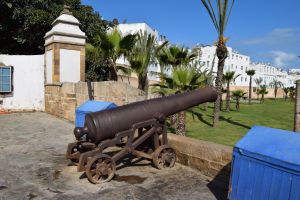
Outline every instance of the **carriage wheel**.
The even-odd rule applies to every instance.
[[[162,145],[155,150],[153,154],[153,162],[155,166],[159,169],[168,168],[166,167],[171,168],[175,165],[176,159],[176,155],[174,149],[170,147],[167,145]]]
[[[89,160],[86,167],[86,171],[85,171],[89,181],[95,184],[97,184],[107,182],[111,180],[114,176],[116,169],[116,165],[112,158],[109,156],[104,154],[100,154],[93,157]]]

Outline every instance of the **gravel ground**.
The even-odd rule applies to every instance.
[[[108,183],[97,185],[91,184],[86,178],[84,173],[80,173],[76,171],[76,166],[72,166],[70,162],[64,158],[68,142],[69,143],[75,140],[72,133],[74,126],[73,124],[44,113],[35,112],[37,113],[17,113],[4,115],[0,115],[0,148],[1,152],[0,157],[0,199],[61,199],[65,200],[70,199],[99,199],[103,200],[108,199],[128,200],[133,199],[153,200],[166,199],[217,199],[213,192],[208,187],[208,180],[199,172],[178,164],[177,163],[173,169],[159,170],[153,167],[150,161],[137,159],[131,161],[131,165],[125,162],[119,164],[114,179]]]

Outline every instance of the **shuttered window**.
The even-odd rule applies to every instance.
[[[8,93],[12,92],[12,67],[0,67],[0,93]]]

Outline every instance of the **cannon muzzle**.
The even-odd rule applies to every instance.
[[[76,138],[81,137],[85,134],[87,138],[92,142],[96,144],[106,139],[113,138],[117,133],[131,129],[133,124],[153,119],[158,117],[161,118],[166,117],[195,106],[207,102],[214,102],[217,98],[217,93],[214,87],[208,87],[207,88],[195,90],[190,92],[182,93],[164,97],[147,100],[133,103],[118,107],[113,109],[96,112],[87,114],[85,120],[85,126],[83,129],[74,131]]]

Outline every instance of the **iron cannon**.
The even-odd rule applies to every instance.
[[[78,171],[85,171],[90,182],[95,183],[99,183],[108,181],[112,179],[116,170],[116,162],[129,153],[138,157],[143,157],[152,160],[155,166],[160,169],[167,167],[173,167],[176,160],[176,156],[175,152],[168,144],[167,135],[167,131],[165,123],[167,117],[202,103],[215,101],[217,97],[217,93],[213,86],[188,92],[133,103],[107,110],[87,114],[85,118],[85,124],[83,128],[75,127],[74,132],[76,142],[70,143],[68,146],[66,157],[78,163]],[[106,148],[120,145],[126,141],[122,149],[113,155],[102,154]],[[147,151],[139,149],[146,141],[153,141]],[[158,139],[161,134],[163,139]]]

